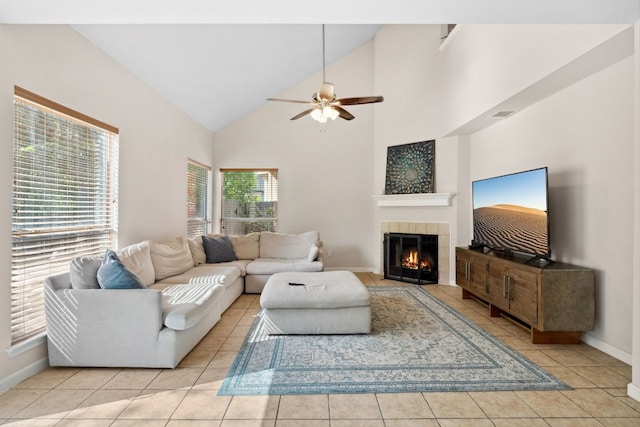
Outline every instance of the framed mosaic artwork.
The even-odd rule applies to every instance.
[[[407,194],[430,193],[434,192],[435,143],[435,140],[426,141],[387,147],[387,156],[385,190],[385,194]]]

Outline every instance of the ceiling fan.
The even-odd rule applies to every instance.
[[[322,28],[323,56],[323,82],[319,91],[312,95],[312,101],[295,100],[274,98],[268,98],[267,101],[273,101],[294,103],[307,104],[312,107],[292,117],[290,120],[296,120],[310,114],[310,116],[319,122],[324,123],[329,119],[334,120],[338,117],[347,120],[353,120],[355,117],[341,106],[354,105],[382,102],[385,99],[381,96],[354,97],[337,99],[333,84],[326,81],[325,52],[325,27],[323,23]]]

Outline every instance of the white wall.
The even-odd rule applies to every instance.
[[[495,106],[523,91],[610,38],[628,26],[618,25],[461,25],[456,28],[444,51],[442,90],[445,95],[442,99],[442,129],[446,135],[475,118],[486,114]]]
[[[470,176],[472,180],[544,166],[549,166],[550,208],[552,257],[557,260],[583,265],[596,270],[596,291],[597,317],[595,330],[587,333],[588,337],[595,338],[609,350],[630,354],[631,350],[633,246],[632,238],[634,185],[633,181],[634,125],[634,59],[629,58],[591,76],[489,128],[471,135],[470,148],[471,155]]]
[[[120,132],[120,153],[119,246],[123,246],[144,239],[162,240],[186,233],[186,178],[187,158],[192,158],[206,164],[212,164],[212,134],[189,118],[146,85],[76,33],[67,26],[14,26],[0,25],[0,51],[2,58],[0,69],[0,216],[0,267],[0,389],[19,379],[21,369],[28,369],[47,355],[43,345],[10,359],[4,350],[10,346],[10,327],[11,187],[13,124],[13,86],[17,85],[119,128]]]
[[[279,232],[296,233],[317,229],[325,247],[325,264],[328,269],[337,268],[370,269],[372,256],[370,234],[372,227],[373,205],[372,194],[373,117],[377,104],[346,107],[356,118],[350,121],[339,119],[323,125],[306,116],[293,122],[288,119],[307,108],[304,104],[291,104],[267,101],[262,106],[232,125],[214,135],[214,173],[222,168],[278,168],[279,193]],[[373,95],[373,44],[369,43],[335,64],[327,66],[326,76],[334,85],[338,97]],[[312,94],[318,91],[322,82],[322,74],[318,73],[275,97],[310,101]],[[215,209],[214,218],[219,218],[219,209]],[[287,66],[295,66],[294,61],[290,61]],[[333,254],[332,258],[327,256],[330,249]]]

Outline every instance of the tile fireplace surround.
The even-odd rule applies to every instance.
[[[438,235],[438,275],[440,284],[449,284],[451,279],[450,276],[450,251],[451,247],[450,230],[450,223],[433,223],[411,222],[386,222],[382,221],[380,229],[380,248],[381,246],[380,256],[381,260],[380,265],[384,266],[384,233],[406,233]]]

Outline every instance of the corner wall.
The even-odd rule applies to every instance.
[[[324,244],[324,260],[326,269],[345,269],[369,271],[373,257],[370,243],[373,212],[372,188],[373,118],[377,104],[344,107],[356,117],[349,122],[339,118],[322,125],[307,115],[295,121],[288,120],[308,107],[303,104],[265,102],[262,106],[216,134],[214,138],[214,200],[219,197],[219,169],[224,168],[278,168],[278,214],[279,232],[296,233],[317,229]],[[326,76],[334,85],[338,97],[348,97],[373,95],[373,44],[371,42],[349,54],[338,62],[327,66]],[[302,100],[311,100],[312,95],[318,91],[322,82],[322,73],[317,73],[275,97]],[[219,229],[220,206],[214,209],[214,229]],[[287,66],[295,66],[293,61]]]
[[[186,192],[187,159],[191,158],[206,164],[212,164],[212,133],[196,123],[145,84],[67,26],[46,26],[0,25],[0,50],[3,60],[0,70],[0,222],[0,296],[0,392],[47,365],[45,344],[13,357],[4,352],[10,345],[10,290],[13,118],[13,87],[17,85],[119,128],[120,132],[119,199],[119,247],[145,239],[162,240],[185,234],[187,229]]]
[[[441,103],[442,91],[441,61],[439,53],[441,30],[440,25],[387,25],[377,33],[375,40],[375,93],[385,96],[385,101],[376,110],[374,126],[375,142],[373,162],[373,195],[384,194],[386,169],[387,147],[436,139],[435,192],[444,193],[457,193],[458,147],[456,138],[442,138],[441,123],[442,112]],[[383,267],[380,261],[383,245],[380,239],[381,225],[386,222],[444,223],[450,225],[451,239],[448,273],[455,272],[454,248],[456,241],[458,198],[454,196],[450,207],[376,207],[371,244],[375,248],[376,260],[374,271],[381,273]],[[448,274],[440,283],[454,283],[453,274]]]

